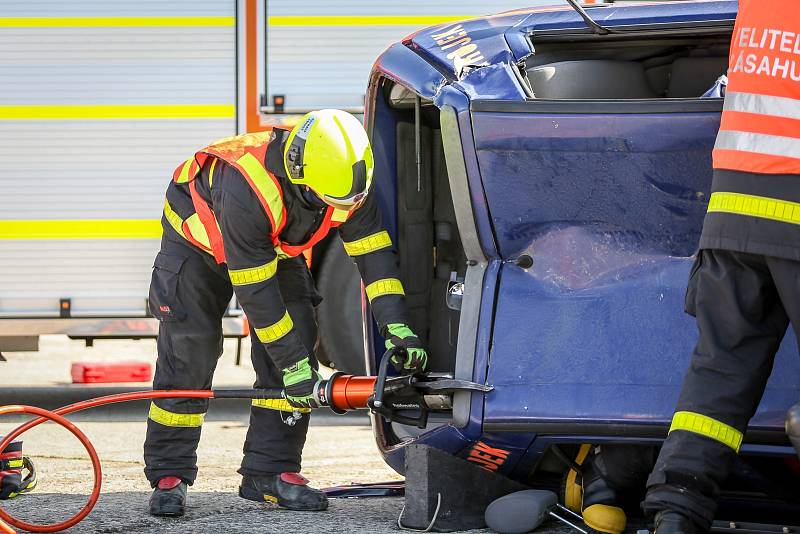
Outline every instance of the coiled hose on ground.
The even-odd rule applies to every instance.
[[[124,402],[165,398],[246,399],[285,399],[282,388],[264,388],[260,389],[181,390],[155,390],[124,393],[94,398],[72,404],[52,411],[32,406],[18,405],[0,406],[0,416],[7,414],[30,414],[38,417],[15,428],[0,440],[0,451],[4,450],[13,441],[27,431],[47,421],[51,421],[63,427],[73,434],[85,448],[92,462],[94,482],[92,491],[84,507],[67,520],[48,525],[31,523],[15,518],[0,506],[0,534],[15,534],[13,527],[36,533],[47,533],[58,532],[74,526],[84,519],[93,509],[99,497],[102,484],[102,471],[98,454],[88,438],[78,427],[64,417],[69,414],[95,407]],[[369,398],[375,393],[377,377],[354,376],[336,372],[328,379],[319,381],[315,387],[315,399],[319,407],[328,407],[335,413],[344,413],[350,410],[367,408]],[[382,362],[381,371],[384,376],[380,388],[385,382],[386,364]],[[383,359],[388,363],[392,350],[385,354]]]
[[[37,533],[49,533],[58,532],[74,526],[84,519],[93,509],[99,498],[102,484],[102,471],[98,454],[87,436],[74,424],[63,416],[90,408],[111,404],[131,401],[164,398],[258,398],[269,399],[282,398],[282,391],[278,388],[254,390],[157,390],[125,393],[95,398],[75,403],[52,411],[32,406],[16,405],[0,406],[0,415],[11,414],[30,414],[38,417],[15,428],[0,440],[0,451],[4,450],[10,443],[27,431],[47,421],[51,421],[65,428],[77,438],[86,450],[92,463],[94,480],[92,491],[85,505],[75,514],[66,520],[48,525],[31,523],[15,518],[0,506],[0,534],[15,534],[15,528]]]

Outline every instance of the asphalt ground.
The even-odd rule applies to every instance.
[[[247,427],[248,401],[213,401],[198,450],[199,479],[189,490],[187,515],[180,519],[151,518],[146,511],[151,490],[143,475],[142,450],[148,402],[109,406],[70,416],[97,448],[103,467],[103,490],[97,506],[85,521],[68,531],[93,534],[162,532],[223,533],[400,533],[397,523],[404,502],[403,498],[332,499],[329,511],[320,513],[290,512],[239,498],[237,493],[240,477],[236,472]],[[0,362],[0,405],[23,403],[52,408],[98,395],[149,388],[148,384],[122,384],[86,386],[70,384],[69,368],[72,361],[154,360],[154,342],[97,342],[93,349],[61,336],[45,336],[37,353],[7,353],[8,362]],[[23,435],[25,454],[33,457],[39,473],[39,483],[34,492],[0,504],[12,514],[28,521],[49,523],[63,520],[83,507],[92,485],[91,463],[79,442],[65,430],[47,423]],[[358,412],[342,417],[315,411],[304,452],[303,473],[317,487],[402,480],[401,476],[387,466],[378,452],[366,415]],[[227,344],[214,381],[216,387],[246,387],[254,378],[247,357],[242,366],[233,366],[233,354]],[[552,521],[536,531],[544,534],[575,532]],[[0,436],[18,424],[20,419],[3,418],[0,422]]]
[[[203,428],[203,434],[198,452],[200,473],[195,485],[190,488],[187,514],[183,518],[171,519],[153,518],[146,511],[151,490],[143,475],[141,453],[145,430],[144,422],[80,422],[78,423],[98,450],[104,471],[102,495],[96,508],[85,521],[67,532],[100,534],[160,532],[225,533],[383,533],[398,532],[397,521],[403,506],[403,498],[332,499],[330,509],[323,513],[292,512],[241,499],[236,494],[240,478],[235,472],[241,457],[241,447],[247,426],[240,422],[207,422]],[[24,453],[33,457],[39,472],[39,484],[34,492],[1,504],[12,514],[28,521],[48,523],[62,520],[81,508],[91,488],[91,465],[81,446],[68,432],[53,425],[43,425],[25,434]],[[385,464],[377,452],[370,427],[362,425],[338,426],[312,424],[304,453],[303,473],[317,487],[396,480],[403,479]],[[554,523],[536,531],[544,533],[570,532]],[[9,430],[12,425],[4,423],[0,425],[0,434]]]
[[[328,513],[297,513],[280,510],[241,499],[236,494],[240,478],[236,471],[247,426],[240,422],[209,422],[205,424],[198,453],[200,473],[197,482],[190,489],[188,513],[183,519],[159,519],[147,515],[147,504],[151,490],[142,473],[143,466],[141,457],[146,425],[142,422],[84,422],[79,424],[98,450],[104,470],[102,495],[95,511],[72,532],[104,533],[121,532],[332,532],[379,532],[392,530],[393,522],[402,505],[402,499],[334,500]],[[33,457],[39,472],[39,484],[34,492],[3,504],[13,515],[37,522],[50,522],[61,520],[82,506],[91,487],[91,465],[80,444],[64,430],[52,425],[44,425],[25,434],[24,452]],[[311,428],[306,446],[303,474],[319,487],[353,483],[402,479],[385,465],[375,449],[369,426],[315,426]],[[12,425],[2,424],[0,434]]]

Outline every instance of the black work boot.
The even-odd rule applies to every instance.
[[[328,509],[328,500],[326,495],[321,491],[308,486],[308,480],[296,473],[283,473],[272,475],[254,476],[244,475],[239,490],[239,496],[252,501],[272,503],[287,509],[299,511],[322,511]]]
[[[698,534],[701,532],[689,518],[677,512],[666,510],[657,513],[655,517],[655,534]]]
[[[164,477],[159,480],[149,502],[150,514],[154,516],[171,517],[175,517],[184,515],[187,492],[187,483],[176,477]]]

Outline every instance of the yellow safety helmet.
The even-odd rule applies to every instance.
[[[371,185],[374,167],[373,156],[367,133],[359,120],[345,111],[333,109],[324,109],[307,113],[290,133],[284,149],[284,165],[290,181],[295,184],[307,186],[327,204],[337,209],[348,210],[354,209],[365,199]]]

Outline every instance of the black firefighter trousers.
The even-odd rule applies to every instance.
[[[698,413],[730,426],[743,433],[757,408],[772,370],[774,358],[790,322],[800,339],[800,262],[731,251],[706,249],[700,251],[689,281],[686,298],[686,311],[696,317],[699,337],[675,410]],[[648,480],[648,491],[643,507],[650,513],[667,509],[689,516],[698,526],[707,530],[712,522],[720,489],[735,461],[736,451],[726,444],[693,432],[677,430],[670,433],[663,445],[655,467]]]
[[[160,321],[157,345],[158,355],[153,389],[209,389],[223,347],[222,318],[232,296],[232,288],[225,265],[217,265],[211,256],[165,236],[155,261],[149,296],[151,311]],[[154,488],[159,479],[168,476],[179,477],[191,485],[197,477],[196,451],[201,433],[202,416],[208,409],[208,399],[158,399],[152,404],[144,447],[145,475]],[[244,446],[244,457],[239,472],[244,475],[259,475],[300,471],[301,453],[305,442],[309,420],[308,413],[293,427],[282,422],[290,414],[272,409],[252,406],[249,427]],[[317,336],[314,306],[319,301],[309,272],[302,257],[279,261],[276,275],[284,302],[307,349],[312,355]],[[252,351],[251,356],[256,375],[255,388],[282,387],[282,374],[274,365],[251,328]],[[151,418],[156,418],[169,424],[161,424]]]

